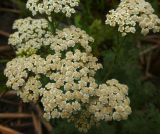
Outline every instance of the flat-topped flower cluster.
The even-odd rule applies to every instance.
[[[14,46],[15,49],[17,54],[25,53],[29,55],[35,53],[38,48],[39,50],[44,43],[44,41],[43,37],[51,36],[53,34],[47,30],[48,28],[48,22],[44,19],[33,19],[30,17],[28,17],[28,18],[16,20],[13,25],[13,29],[17,31],[12,34],[11,34],[9,39],[8,42],[9,44]]]
[[[80,46],[79,47],[83,49],[87,52],[91,52],[91,48],[88,44],[89,42],[93,42],[95,40],[91,37],[84,31],[79,28],[74,27],[76,26],[71,26],[62,30],[58,30],[57,28],[55,35],[54,35],[49,31],[48,26],[48,22],[44,19],[33,19],[29,17],[28,18],[16,20],[14,24],[13,25],[13,29],[17,30],[15,33],[11,34],[9,40],[9,44],[14,46],[18,55],[23,53],[29,55],[34,54],[43,46],[48,47],[52,50],[56,52],[61,52],[67,50],[67,48],[74,47],[75,47],[76,44],[80,44]]]
[[[34,15],[36,15],[38,13],[43,14],[47,14],[45,15],[50,16],[54,13],[63,13],[68,17],[72,16],[70,15],[76,12],[75,11],[74,7],[78,6],[79,4],[79,0],[28,0],[26,6],[32,13]]]
[[[120,4],[118,5],[117,9],[113,9],[108,12],[110,13],[105,16],[107,17],[106,24],[107,24],[113,27],[118,26],[118,31],[122,33],[123,36],[127,35],[129,33],[135,33],[137,29],[136,29],[138,25],[141,30],[141,32],[143,35],[147,35],[151,30],[154,32],[160,32],[160,20],[157,15],[154,14],[154,10],[149,2],[147,2],[144,0],[121,0]]]
[[[48,22],[44,19],[33,19],[29,17],[29,18],[17,20],[12,27],[17,31],[10,35],[9,42],[15,49],[18,55],[19,56],[7,63],[6,68],[4,72],[8,80],[6,84],[17,92],[24,102],[32,102],[36,103],[41,102],[44,109],[44,118],[51,119],[59,118],[68,120],[68,122],[72,122],[81,131],[87,132],[93,125],[97,125],[100,121],[104,120],[106,121],[117,120],[117,121],[126,119],[131,112],[130,103],[128,96],[128,86],[121,84],[116,80],[110,80],[103,84],[98,84],[94,77],[97,71],[102,68],[102,64],[98,63],[98,59],[92,55],[92,49],[90,45],[94,40],[93,38],[89,36],[86,32],[74,26],[63,28],[62,30],[56,29],[54,34],[49,31]],[[66,5],[70,2],[69,6],[73,7],[77,4],[78,0],[68,1],[67,0],[59,1],[53,0],[44,2],[33,0],[28,0],[27,7],[31,2],[35,3],[31,6],[36,12],[51,14],[45,10],[47,6],[52,13],[51,9],[58,10],[53,7],[57,4],[62,4]],[[32,6],[37,5],[38,9],[32,7]]]

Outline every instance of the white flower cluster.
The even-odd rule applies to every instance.
[[[9,40],[9,44],[10,44],[16,48],[17,52],[17,54],[31,55],[36,53],[37,50],[41,49],[42,46],[48,46],[50,49],[56,51],[54,52],[58,52],[67,51],[69,48],[77,46],[79,48],[84,49],[85,52],[91,52],[91,47],[88,45],[89,43],[94,41],[95,40],[91,37],[84,31],[79,28],[74,27],[76,26],[71,26],[62,30],[58,30],[57,28],[55,35],[54,36],[51,32],[47,31],[48,27],[48,22],[44,19],[33,19],[29,17],[25,19],[16,20],[12,28],[18,30],[14,33],[10,35]]]
[[[97,58],[93,57],[90,53],[88,54],[77,49],[73,52],[69,51],[64,55],[57,53],[53,55],[48,55],[46,58],[42,58],[38,55],[34,55],[27,57],[22,57],[16,58],[9,62],[5,70],[5,74],[8,78],[7,86],[12,88],[16,90],[18,95],[22,98],[24,102],[34,101],[35,102],[40,99],[44,108],[44,116],[46,119],[57,118],[67,119],[69,122],[73,122],[77,128],[81,131],[87,132],[92,126],[98,124],[102,120],[108,121],[113,120],[118,120],[126,119],[131,112],[129,104],[129,100],[127,96],[128,90],[128,86],[120,84],[117,80],[109,80],[106,84],[98,85],[95,81],[94,76],[97,70],[103,66],[97,63]],[[48,80],[44,85],[43,81],[44,78]]]
[[[24,102],[34,101],[35,103],[39,98],[39,89],[41,88],[41,84],[39,80],[39,76],[38,74],[46,73],[47,69],[48,68],[42,68],[46,65],[46,61],[44,59],[37,55],[33,55],[27,58],[25,57],[20,57],[16,58],[11,61],[7,63],[4,73],[8,78],[6,85],[17,91],[17,94],[22,98]],[[35,73],[30,76],[30,73],[34,73],[33,72]]]
[[[53,39],[53,37],[46,39],[46,44],[50,44],[50,47],[51,49],[56,51],[57,52],[66,51],[67,49],[72,47],[76,47],[80,49],[84,49],[85,52],[91,52],[92,50],[91,51],[91,46],[87,45],[91,42],[94,42],[94,39],[91,37],[84,31],[79,28],[77,28],[74,26],[70,26],[69,28],[65,28],[62,30],[58,30],[57,29],[56,34]]]
[[[95,83],[95,79],[92,77],[98,69],[102,67],[101,64],[96,64],[97,58],[93,57],[92,55],[88,55],[85,53],[80,52],[79,50],[75,50],[75,53],[70,52],[70,51],[66,53],[66,57],[63,59],[60,58],[55,61],[55,58],[52,56],[47,57],[47,60],[52,61],[50,62],[56,65],[56,66],[51,65],[50,71],[53,73],[50,73],[46,76],[52,81],[56,81],[53,83],[48,83],[43,90],[42,105],[43,103],[45,113],[44,115],[46,119],[55,118],[64,118],[68,119],[74,112],[81,110],[81,105],[86,104],[84,103],[89,103],[90,96],[93,96],[95,93],[95,89],[97,88],[97,84]]]
[[[48,22],[44,19],[33,19],[29,17],[28,18],[16,20],[14,24],[13,25],[13,29],[17,30],[17,31],[10,35],[8,43],[15,47],[17,51],[17,54],[24,52],[27,52],[27,54],[31,54],[35,53],[37,49],[41,49],[40,48],[44,43],[44,39],[42,39],[46,36],[50,36],[51,34],[51,33],[47,31],[48,27]]]
[[[98,69],[102,67],[101,64],[97,64],[97,59],[91,55],[76,49],[75,52],[68,51],[65,56],[58,53],[52,55],[48,55],[45,59],[40,57],[39,55],[34,55],[27,57],[19,57],[14,59],[8,63],[4,73],[8,78],[7,86],[17,91],[17,94],[22,98],[24,102],[34,101],[35,102],[40,99],[43,105],[45,111],[44,116],[46,119],[55,118],[64,118],[69,120],[73,113],[80,111],[82,106],[86,103],[89,104],[90,96],[94,96],[96,89],[98,85],[95,83],[95,79],[93,77],[95,73]],[[43,77],[48,78],[47,84],[43,85]]]
[[[27,83],[26,81],[23,87],[21,87],[21,89],[17,91],[17,93],[20,97],[21,98],[23,99],[23,102],[28,102],[32,101],[33,102],[37,102],[39,99],[40,94],[39,91],[40,90],[42,85],[38,78],[38,76],[34,77],[29,77],[27,81]]]
[[[34,15],[36,15],[38,13],[43,14],[47,14],[47,16],[51,16],[53,12],[54,13],[63,13],[68,17],[72,16],[70,15],[76,12],[75,11],[74,7],[78,6],[79,4],[79,0],[28,0],[26,6],[32,13]]]
[[[106,84],[99,85],[94,91],[94,95],[90,95],[90,101],[87,103],[83,104],[83,108],[81,111],[72,113],[71,118],[70,116],[69,121],[74,122],[76,127],[81,131],[87,132],[93,125],[97,125],[96,126],[100,124],[100,121],[107,121],[116,120],[118,121],[127,119],[129,114],[131,113],[131,109],[129,105],[130,103],[128,96],[127,98],[128,91],[128,87],[125,85],[121,84],[116,80],[113,79],[106,82]]]
[[[109,80],[104,84],[99,85],[99,87],[96,91],[96,95],[98,96],[98,99],[93,101],[90,106],[89,109],[90,112],[95,113],[95,116],[98,121],[101,120],[109,121],[113,119],[114,120],[118,120],[118,121],[123,119],[127,119],[129,114],[131,113],[131,109],[129,105],[130,103],[130,102],[127,96],[128,94],[128,87],[125,85],[121,84],[116,80],[112,79],[114,80]]]
[[[74,123],[77,128],[81,131],[87,132],[93,125],[98,125],[100,121],[105,120],[105,121],[126,119],[131,112],[129,98],[127,97],[128,89],[126,85],[121,84],[116,80],[112,80],[108,81],[104,84],[98,85],[94,77],[98,69],[102,68],[102,65],[98,63],[98,59],[91,54],[91,47],[89,44],[95,41],[86,32],[74,26],[60,30],[56,30],[55,35],[48,31],[48,23],[42,19],[38,20],[27,18],[16,21],[13,28],[19,30],[11,35],[8,42],[17,49],[19,53],[25,53],[22,57],[18,57],[7,63],[4,73],[8,79],[7,86],[17,91],[17,94],[21,97],[24,102],[41,102],[44,109],[44,116],[46,119],[59,118],[65,119],[70,122]],[[44,49],[46,47],[48,48],[42,52],[37,50]]]
[[[106,18],[107,16],[106,24],[108,24],[113,27],[118,26],[118,31],[122,33],[123,36],[127,35],[129,33],[135,33],[136,31],[136,26],[138,25],[141,29],[141,34],[146,35],[148,34],[151,29],[154,33],[160,31],[160,20],[157,15],[154,14],[154,10],[151,5],[151,4],[147,2],[144,0],[121,0],[121,1],[117,9],[115,10],[110,10],[108,15],[107,13]]]

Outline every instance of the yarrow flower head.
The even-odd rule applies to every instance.
[[[79,2],[79,0],[28,0],[26,6],[32,13],[34,15],[36,15],[38,13],[43,14],[47,14],[45,15],[50,16],[54,13],[63,13],[68,17],[72,16],[70,15],[76,12],[75,11],[74,7],[78,6]]]
[[[44,19],[34,19],[27,17],[29,18],[17,20],[12,27],[17,31],[9,36],[9,44],[13,45],[18,55],[18,57],[7,63],[4,73],[8,80],[6,84],[9,87],[15,90],[20,97],[25,102],[41,103],[44,109],[44,117],[48,120],[58,118],[64,119],[75,124],[75,126],[81,131],[86,132],[94,125],[98,125],[101,121],[122,120],[127,118],[131,111],[129,98],[127,97],[128,93],[128,86],[121,84],[116,80],[110,80],[103,84],[97,84],[94,77],[98,69],[103,68],[102,64],[98,63],[98,59],[91,54],[92,49],[90,45],[95,40],[84,31],[74,26],[67,27],[60,30],[55,28],[55,33],[51,32],[48,25],[48,21]],[[27,5],[34,15],[38,13],[50,15],[55,12],[58,13],[62,12],[69,16],[75,12],[74,7],[78,5],[79,0],[28,0]]]
[[[127,96],[128,92],[128,86],[121,84],[116,80],[111,80],[106,82],[106,84],[98,85],[95,80],[94,75],[98,69],[102,68],[101,64],[97,63],[97,58],[93,57],[93,55],[89,53],[82,52],[77,49],[73,52],[69,51],[64,55],[57,53],[53,55],[49,55],[45,58],[41,58],[41,56],[37,55],[32,55],[28,57],[18,57],[7,63],[7,66],[5,70],[5,75],[8,77],[7,86],[17,91],[17,94],[21,97],[24,102],[37,101],[41,101],[44,108],[44,116],[46,119],[59,118],[66,119],[70,122],[74,123],[77,128],[81,131],[87,132],[93,125],[97,125],[100,121],[104,120],[106,121],[127,119],[128,116],[131,112],[130,104],[129,99]],[[44,83],[43,80],[45,79],[49,80]]]
[[[33,19],[29,17],[28,18],[16,20],[12,28],[16,30],[16,32],[10,35],[8,43],[14,47],[18,55],[30,55],[34,54],[43,47],[47,47],[55,52],[62,52],[67,51],[67,50],[76,46],[86,52],[91,52],[91,46],[87,44],[94,42],[94,39],[88,35],[85,31],[75,27],[76,26],[72,26],[62,29],[64,30],[60,30],[56,29],[56,33],[54,35],[49,31],[48,26],[48,22],[44,19]]]
[[[44,43],[44,41],[43,37],[50,36],[51,36],[51,34],[48,30],[47,32],[48,26],[48,22],[44,19],[33,19],[30,17],[28,17],[28,18],[16,20],[13,25],[13,29],[17,31],[12,34],[11,34],[9,38],[8,43],[14,47],[17,53],[17,54],[26,53],[29,55],[35,53],[38,48],[39,50]]]
[[[16,58],[11,61],[7,63],[4,73],[8,78],[6,85],[17,91],[17,94],[22,98],[24,102],[27,102],[31,101],[36,102],[39,98],[39,89],[40,89],[42,85],[39,79],[39,74],[42,74],[47,72],[46,68],[42,68],[46,65],[46,61],[44,59],[37,55],[33,55],[27,58],[25,57],[20,57]],[[32,71],[33,75],[31,76],[29,75],[29,71],[31,73]]]
[[[94,40],[91,36],[90,36],[83,30],[79,29],[81,28],[76,28],[75,26],[71,26],[67,28],[65,28],[62,30],[57,30],[56,33],[55,37],[53,39],[52,37],[47,39],[46,42],[47,44],[51,44],[50,47],[51,49],[56,51],[57,52],[63,52],[68,50],[69,49],[76,47],[79,49],[83,50],[85,52],[90,53],[92,50],[90,45],[89,44],[95,41]]]
[[[74,122],[76,127],[81,131],[87,132],[93,125],[97,125],[96,126],[100,124],[100,121],[109,121],[114,120],[118,121],[127,119],[129,114],[131,113],[130,102],[129,98],[127,96],[128,92],[128,88],[126,85],[122,84],[120,84],[117,80],[113,79],[108,81],[107,80],[106,84],[98,85],[96,89],[94,91],[94,95],[90,96],[89,103],[87,103],[83,104],[83,109],[80,111],[74,114],[69,118],[71,120],[70,121]]]
[[[116,10],[111,10],[108,12],[110,13],[105,16],[107,17],[106,24],[107,24],[113,27],[118,26],[118,31],[122,33],[123,36],[127,35],[129,33],[135,33],[136,31],[136,27],[139,26],[141,30],[141,34],[146,35],[152,30],[154,33],[160,31],[160,20],[157,15],[154,14],[154,10],[151,5],[151,4],[147,2],[144,0],[121,0],[121,1]]]
[[[90,112],[95,113],[95,116],[98,121],[101,120],[109,121],[113,119],[114,120],[118,120],[118,121],[123,119],[127,119],[129,114],[131,113],[131,109],[129,105],[130,103],[130,102],[127,96],[128,94],[128,88],[126,85],[122,84],[120,84],[117,80],[113,79],[114,80],[109,80],[104,84],[99,85],[99,87],[96,91],[96,96],[97,94],[98,99],[93,100],[93,102],[91,103],[89,108]]]

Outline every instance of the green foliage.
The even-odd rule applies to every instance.
[[[131,134],[150,134],[154,133],[155,134],[159,134],[160,130],[159,125],[160,127],[160,117],[159,110],[157,110],[152,104],[150,105],[149,105],[145,108],[141,110],[137,111],[139,110],[135,111],[132,115],[132,118],[125,123],[124,126],[124,127],[121,133],[124,134],[128,133]]]
[[[105,133],[111,134],[115,134],[116,129],[115,129],[113,125],[107,124],[106,122],[102,123],[101,124],[100,126],[96,127],[96,126],[92,128],[86,133],[82,133],[77,130],[73,125],[69,123],[64,121],[59,121],[61,122],[56,122],[58,123],[57,128],[56,126],[53,132],[55,134],[107,134]]]
[[[26,1],[28,0],[10,0],[11,2],[16,4],[20,11],[20,15],[24,17],[31,15],[29,11],[27,10],[25,6],[26,5]]]

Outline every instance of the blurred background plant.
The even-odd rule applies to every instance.
[[[78,12],[69,20],[64,17],[56,16],[65,24],[72,24],[83,29],[96,40],[93,45],[93,53],[103,65],[104,69],[99,71],[96,76],[99,81],[105,81],[111,78],[115,78],[129,86],[129,96],[131,100],[131,106],[133,111],[128,120],[120,122],[114,122],[104,123],[98,128],[94,128],[89,131],[88,134],[106,134],[104,133],[113,134],[159,134],[160,132],[160,94],[160,60],[159,62],[160,54],[160,34],[152,34],[152,33],[145,37],[138,35],[130,35],[122,38],[116,30],[110,27],[105,25],[105,16],[110,9],[114,8],[118,5],[119,1],[117,0],[81,0],[81,5],[77,8]],[[26,0],[1,0],[0,3],[0,93],[0,129],[2,124],[8,128],[12,128],[27,134],[30,133],[47,133],[47,130],[54,134],[79,134],[79,132],[71,125],[65,122],[60,122],[56,120],[51,121],[51,124],[47,123],[41,119],[37,119],[41,114],[40,109],[32,104],[22,104],[18,97],[6,97],[11,95],[10,89],[7,89],[5,85],[6,79],[3,74],[3,71],[7,62],[15,56],[13,48],[6,43],[9,35],[12,31],[12,25],[14,21],[19,18],[23,18],[32,15],[25,7]],[[5,112],[9,113],[10,112],[19,113],[26,112],[32,117],[33,123],[29,118],[26,122],[32,122],[31,124],[25,127],[22,125],[18,125],[21,127],[14,127],[18,124],[11,118],[4,118]],[[160,17],[160,4],[159,0],[149,0],[155,10],[156,14]],[[117,57],[117,51],[116,47],[120,44],[124,45],[119,49]],[[17,119],[19,124],[24,124],[24,119]],[[34,126],[35,130],[34,131],[30,131],[26,128]],[[15,105],[8,103],[13,101],[17,104],[15,110]],[[43,123],[42,128],[36,124],[40,124]],[[37,111],[39,116],[37,118],[36,116]],[[52,130],[52,125],[53,127],[53,133]]]

